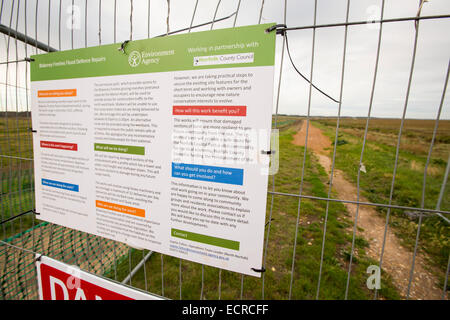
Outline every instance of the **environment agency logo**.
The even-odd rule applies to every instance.
[[[129,56],[128,61],[130,66],[132,67],[136,67],[140,64],[141,60],[141,54],[137,51],[132,51]]]

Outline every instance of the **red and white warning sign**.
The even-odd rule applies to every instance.
[[[41,300],[160,300],[164,298],[133,289],[102,277],[97,276],[82,270],[77,267],[66,264],[45,256],[38,255],[36,264],[38,279],[39,295]]]

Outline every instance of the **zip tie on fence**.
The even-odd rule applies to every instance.
[[[29,128],[30,131],[34,133],[37,133],[37,130],[32,129],[34,128]]]
[[[32,62],[36,60],[32,58],[27,57],[23,59],[25,60],[24,61],[28,62]]]
[[[125,40],[118,49],[118,51],[122,51],[125,55],[126,54],[125,50],[125,46],[131,41],[129,40]]]
[[[35,262],[40,261],[42,256],[44,255],[42,254],[40,254],[35,260]]]
[[[285,35],[285,29],[288,27],[284,24],[277,24],[270,27],[265,30],[266,33],[269,33],[275,30],[276,30],[276,34]],[[283,29],[280,29],[281,28]]]
[[[266,228],[269,223],[270,222],[275,220],[275,218],[271,218],[270,221],[268,221],[265,225]]]
[[[263,266],[261,269],[253,268],[251,268],[251,270],[258,273],[262,273],[266,272],[266,270]]]
[[[35,211],[37,210],[34,209],[32,211],[35,215],[39,215],[41,214]]]
[[[271,150],[265,151],[266,150],[261,150],[261,154],[265,155],[269,155],[277,153],[276,152],[275,150]]]

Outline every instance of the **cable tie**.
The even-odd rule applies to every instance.
[[[267,227],[269,223],[270,222],[275,220],[275,218],[271,218],[270,221],[268,221],[265,225],[265,227]]]
[[[284,29],[287,28],[286,24],[277,24],[270,27],[265,30],[266,33],[269,33],[275,30],[276,30],[276,34],[284,35],[286,31]],[[280,28],[281,28],[283,29],[279,29]]]
[[[25,60],[24,61],[30,62],[35,61],[35,59],[27,57],[23,59]]]
[[[125,55],[126,54],[125,50],[125,46],[131,41],[129,40],[125,40],[118,49],[118,51],[122,51]]]
[[[265,151],[266,150],[261,150],[261,154],[268,155],[275,154],[276,152],[275,150],[271,150]]]
[[[259,273],[263,273],[267,270],[263,267],[261,269],[253,268],[250,269],[253,271]]]

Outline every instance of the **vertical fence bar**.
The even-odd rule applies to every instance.
[[[442,209],[441,208],[441,204],[445,190],[447,181],[449,175],[450,167],[450,152],[448,158],[445,172],[443,182],[441,186],[441,187],[437,203],[436,208],[438,210]]]
[[[167,0],[167,9],[166,28],[166,36],[169,34],[170,30],[169,22],[170,20],[170,0]],[[161,272],[162,282],[161,280],[162,288],[162,296],[164,296],[164,260],[162,252],[161,255]]]
[[[276,130],[277,126],[280,94],[281,90],[282,76],[284,56],[285,46],[286,42],[286,38],[284,35],[282,38],[281,58],[280,63],[280,70],[278,84],[276,103],[276,109],[274,121],[274,127]],[[268,245],[272,219],[273,207],[274,200],[274,196],[272,193],[271,197],[271,201],[268,222],[268,226],[265,244],[264,248],[263,261],[263,270],[265,270],[267,258]],[[284,0],[284,24],[286,24],[287,12],[287,0]],[[264,299],[265,272],[263,272],[262,279],[262,299]],[[275,192],[275,175],[273,175],[272,180],[272,192]]]
[[[142,255],[143,267],[144,281],[145,287],[145,291],[148,291],[147,279],[146,267],[146,263],[147,261],[145,257],[145,250],[142,250]],[[114,242],[114,247],[115,245],[115,240]],[[115,260],[116,260],[115,256],[114,259]]]
[[[376,82],[377,76],[379,59],[380,49],[382,37],[383,24],[381,22],[379,28],[379,33],[376,58],[374,75],[373,79],[371,92],[368,112],[366,120],[363,142],[358,168],[357,177],[357,198],[356,215],[358,215],[360,204],[359,206],[360,196],[360,187],[361,169],[367,138],[369,123],[371,115],[372,108]],[[385,1],[383,0],[382,5],[381,11],[380,20],[383,20],[384,15],[384,11]],[[375,296],[378,290],[375,287]],[[352,244],[352,255],[353,253],[353,242]],[[383,236],[386,237],[386,230]],[[354,238],[356,234],[354,232],[353,236]]]
[[[39,0],[36,0],[35,11],[35,54],[37,54],[38,46],[38,38],[37,34],[38,30],[38,16]]]
[[[116,43],[116,37],[117,21],[117,0],[114,0],[113,18],[113,24],[114,22],[113,31],[113,42]]]
[[[75,48],[74,47],[74,8],[75,10],[74,0],[72,0],[71,7],[71,25],[70,29],[71,33],[71,49]],[[86,10],[86,15],[85,19],[87,20],[87,12]],[[66,26],[67,28],[67,25]]]
[[[132,275],[131,274],[132,268],[132,247],[131,247],[128,245],[127,244],[128,248],[128,259],[129,257],[128,262],[129,262],[128,265],[128,274]],[[129,279],[129,285],[132,286],[132,276],[130,276]]]
[[[241,301],[243,297],[244,285],[244,274],[241,274],[240,289],[240,299]],[[239,0],[237,8],[235,15],[235,18],[233,23],[233,27],[237,26],[236,25],[237,18],[238,16],[241,3],[241,0]],[[264,6],[264,3],[262,3],[262,7]],[[263,9],[261,8],[261,14]],[[260,19],[259,20],[260,22]]]
[[[160,254],[161,260],[161,289],[162,287],[161,291],[161,295],[164,296],[164,262],[163,255],[162,253]]]
[[[51,24],[50,20],[51,22],[51,0],[48,0],[48,31],[47,29],[48,33],[48,40],[47,38],[48,46],[48,51],[50,51],[50,36]]]
[[[446,293],[447,289],[448,279],[450,267],[450,254],[449,256],[446,271],[444,283],[443,290],[441,298],[443,301],[446,297]]]
[[[357,183],[357,202],[361,201],[360,200],[360,180],[362,163],[366,144],[369,125],[369,121],[370,121],[373,103],[376,83],[378,71],[379,58],[380,54],[381,43],[382,37],[383,25],[384,24],[380,23],[379,28],[378,41],[377,46],[375,66],[374,74],[373,78],[368,111],[365,127],[364,134],[363,143],[361,151],[359,165],[358,164]],[[380,20],[383,20],[384,15],[385,1],[383,0],[381,9]],[[356,208],[356,216],[359,211],[359,202]],[[352,252],[353,254],[353,247]]]
[[[101,38],[101,30],[102,32],[101,25],[101,16],[102,4],[102,0],[99,0],[99,4],[97,5],[99,5],[98,10],[99,10],[98,25],[98,29],[99,45],[103,44],[102,43]]]
[[[16,129],[18,150],[18,154],[19,158],[23,157],[22,152],[20,133],[19,112],[19,105],[18,90],[19,82],[18,84],[19,58],[19,50],[18,46],[17,33],[15,35],[15,93],[16,115]],[[22,204],[22,159],[17,159],[18,167],[17,179],[18,179],[17,185],[18,185],[19,213],[24,211]],[[18,0],[17,4],[16,21],[16,25],[15,27],[18,31],[19,22],[20,4],[20,0]],[[19,216],[19,230],[20,234],[23,231],[22,216]],[[22,247],[24,246],[24,238],[21,239]]]
[[[150,38],[150,0],[148,0],[148,12],[147,16],[148,14],[147,25],[147,38]]]
[[[58,28],[58,46],[60,52],[61,50],[61,30],[62,12],[62,0],[60,0],[59,3],[59,11]]]
[[[179,262],[179,299],[182,300],[182,260],[180,257]]]
[[[340,119],[341,114],[343,93],[344,83],[345,67],[346,59],[347,33],[348,35],[348,25],[345,26],[344,41],[343,50],[342,65],[340,85],[340,90],[338,112],[337,119],[335,136],[334,143],[333,156],[330,177],[330,183],[329,188],[328,199],[331,195],[333,178],[334,173],[335,163],[336,150],[339,131]],[[346,10],[346,23],[348,23],[349,14],[350,6],[350,0],[348,0]],[[345,300],[347,298],[349,279],[347,279],[347,283],[345,291]],[[327,201],[327,205],[326,209],[328,212],[329,206],[329,201]],[[350,273],[351,265],[350,263],[349,270],[349,275]],[[356,226],[356,220],[355,222],[355,228]]]
[[[86,254],[87,270],[90,271],[92,270],[90,261],[91,251],[91,235],[88,233],[86,233],[85,241],[86,243]],[[88,13],[88,9],[87,0],[86,0],[84,4],[85,6],[85,18],[84,29],[85,33],[84,40],[84,47],[87,48],[87,29]],[[117,282],[117,273],[116,256],[116,252],[115,241],[113,246],[114,268],[114,278]],[[63,235],[62,238],[64,236],[64,232],[63,231]],[[72,20],[73,22],[73,18],[72,16]]]
[[[265,0],[262,0],[261,3],[260,13],[259,15],[258,24],[262,23],[261,22],[263,10],[264,6]]]
[[[379,35],[377,49],[376,61],[375,65],[374,78],[373,80],[371,93],[369,106],[369,110],[365,131],[364,136],[363,149],[361,153],[361,160],[360,165],[358,169],[358,173],[360,173],[362,159],[365,142],[367,138],[367,133],[369,124],[369,120],[373,102],[375,87],[377,77],[379,60],[380,48],[381,44],[383,27],[383,23],[381,22],[379,26]],[[385,1],[383,0],[382,2],[382,6],[380,20],[383,20],[384,15],[384,11]],[[383,238],[383,244],[385,243],[387,234],[387,225],[386,223]],[[379,289],[375,288],[374,295],[374,299],[376,299],[378,290]],[[380,264],[380,270],[381,268],[381,262]]]
[[[9,132],[8,105],[8,98],[9,66],[10,44],[11,35],[9,30],[8,34],[6,57],[6,67],[5,90],[5,122],[6,136],[6,140],[8,147],[8,154],[12,156],[11,147]],[[8,178],[8,187],[9,209],[9,216],[12,217],[14,213],[12,206],[12,163],[13,159],[10,159],[7,163],[9,173]],[[15,1],[13,0],[11,7],[11,11],[10,16],[9,29],[11,30],[13,15],[13,11],[15,6]],[[11,230],[11,234],[14,234],[14,222],[10,222]]]
[[[170,31],[170,0],[167,0],[167,12],[166,27],[167,27],[166,32],[166,37],[169,33]]]
[[[221,300],[221,293],[222,277],[222,269],[219,269],[219,278],[218,293],[218,300]]]
[[[133,0],[130,0],[130,38],[129,36],[130,41],[133,40]]]
[[[4,1],[3,0],[1,1],[0,12],[0,21],[1,23],[3,13],[3,9]]]
[[[200,300],[203,300],[204,283],[204,266],[202,263],[201,270],[202,270],[201,273],[201,287]]]
[[[7,130],[8,126],[7,119],[7,113],[8,109],[7,108],[8,86],[8,76],[9,52],[8,54],[9,47],[7,46],[6,60],[5,85],[4,83],[5,91],[5,117],[6,121],[5,129]],[[1,165],[2,163],[1,179],[2,179],[0,187],[1,193],[1,210],[0,214],[2,221],[5,219],[4,214],[8,217],[6,212],[7,208],[4,211],[4,198],[7,197],[7,191],[3,191],[3,158],[4,160],[3,156],[2,158]],[[3,225],[2,223],[3,236],[5,239],[7,232],[6,227],[6,223],[4,223]],[[5,161],[6,163],[6,167],[8,167],[11,160],[7,157]],[[3,1],[2,3],[2,10],[0,16],[0,18],[3,14]],[[8,190],[7,187],[6,185],[5,190]],[[8,42],[9,40],[9,34],[8,36]]]
[[[417,47],[419,28],[419,20],[416,25],[415,32],[413,50],[410,70],[405,101],[401,121],[397,141],[395,157],[394,165],[393,174],[390,191],[388,204],[391,205],[392,204],[395,182],[398,164],[400,146],[403,129],[407,110],[412,79],[414,69]],[[380,257],[379,267],[382,269],[382,264],[386,241],[386,234],[388,230],[390,213],[390,209],[388,206],[386,217],[384,236]]]
[[[304,178],[306,161],[306,157],[308,144],[308,138],[310,119],[311,106],[312,90],[312,86],[314,65],[315,47],[316,30],[315,27],[312,31],[312,45],[311,54],[310,75],[309,86],[308,101],[307,114],[306,125],[305,142],[302,162],[301,177],[299,193],[300,196],[303,194]],[[301,200],[303,199],[299,196],[298,203],[297,214],[295,232],[294,238],[293,255],[291,268],[291,272],[289,292],[289,301],[292,297],[292,291],[294,275],[295,267],[295,262],[297,243],[298,231],[300,218],[301,204]],[[313,21],[314,25],[316,24],[317,14],[317,0],[314,0],[314,16]],[[321,269],[322,265],[320,265],[319,278],[319,284],[320,280]],[[326,231],[324,230],[324,236]]]
[[[450,153],[448,157],[448,158],[445,172],[443,181],[439,195],[436,207],[437,210],[440,210],[441,202],[445,191],[448,178],[450,169]],[[448,279],[450,267],[450,253],[449,256],[446,271],[444,283],[443,290],[441,298],[442,300],[445,299],[447,289]]]
[[[28,128],[32,129],[31,116],[31,112],[29,102],[28,74],[29,63],[25,63],[25,88],[26,108],[28,119]],[[33,172],[34,168],[33,161],[29,161],[29,171],[30,187],[31,197],[30,195],[31,203],[31,208],[35,208],[34,197],[34,176]],[[24,30],[25,38],[24,47],[25,57],[28,57],[28,42],[27,27],[28,23],[27,14],[27,7],[28,3],[26,1],[24,8]],[[35,240],[35,217],[34,213],[31,213],[32,227],[32,250],[37,250]],[[29,131],[27,131],[28,140],[30,151],[33,151],[33,146],[32,133]]]
[[[218,0],[218,1],[214,14],[211,25],[210,30],[213,30],[214,22],[216,18],[219,7],[221,3],[221,0]]]
[[[438,111],[435,122],[432,139],[430,145],[424,169],[423,179],[423,183],[421,201],[421,207],[423,210],[425,203],[426,184],[427,176],[427,172],[432,153],[440,118],[443,105],[445,98],[447,87],[450,68],[450,62],[449,60],[444,87]],[[409,279],[407,293],[407,299],[409,299],[410,291],[414,273],[415,262],[418,249],[418,245],[421,228],[423,215],[422,210],[420,213],[414,249]],[[417,22],[417,29],[419,25]]]
[[[235,13],[235,17],[233,23],[233,27],[237,26],[236,25],[236,23],[240,7],[241,1],[242,0],[239,0],[238,3],[237,8]]]

